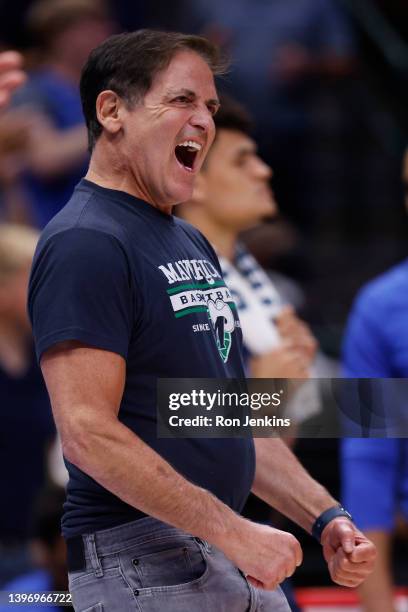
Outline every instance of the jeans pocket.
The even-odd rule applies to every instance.
[[[171,546],[163,544],[160,549],[153,552],[144,552],[138,555],[135,549],[126,552],[125,558],[121,557],[121,563],[125,578],[133,590],[142,592],[147,590],[151,593],[155,591],[179,591],[192,585],[198,585],[205,579],[208,569],[207,557],[203,550],[202,545],[192,538],[191,540],[180,543],[175,543]]]
[[[95,575],[95,570],[91,569],[93,570],[81,571],[68,574],[69,584],[69,590],[71,591],[75,588],[80,587],[86,584],[94,582],[99,580]],[[103,575],[107,578],[112,578],[121,577],[121,571],[119,565],[112,567],[103,570]]]
[[[104,609],[102,603],[98,603],[94,605],[80,612],[103,612]]]
[[[78,581],[82,581],[95,576],[95,570],[91,569],[93,570],[83,571],[79,571],[71,572],[68,574],[69,582],[69,586],[76,584]]]

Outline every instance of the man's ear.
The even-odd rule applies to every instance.
[[[111,90],[103,90],[98,96],[96,102],[96,112],[98,121],[108,133],[113,135],[118,133],[122,126],[122,120],[120,110],[123,103],[122,99],[119,97],[117,93]]]

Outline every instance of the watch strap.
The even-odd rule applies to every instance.
[[[352,521],[352,517],[350,513],[344,508],[340,505],[336,505],[323,512],[315,521],[312,528],[312,536],[320,543],[322,533],[325,527],[335,518],[344,516],[345,517]]]

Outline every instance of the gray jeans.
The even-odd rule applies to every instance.
[[[253,588],[238,569],[217,549],[205,542],[152,518],[145,518],[134,522],[83,536],[85,547],[86,569],[69,573],[69,586],[76,612],[257,612],[291,612],[282,590],[264,591]]]

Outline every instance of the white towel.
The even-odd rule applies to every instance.
[[[237,306],[243,334],[243,343],[251,355],[262,355],[277,348],[283,342],[274,320],[283,308],[284,304],[280,295],[271,280],[252,255],[247,251],[243,245],[239,244],[237,248],[235,260],[233,264],[223,257],[219,257],[224,278]],[[294,423],[299,423],[321,411],[321,400],[317,381],[308,379],[298,390],[288,405],[286,414],[291,417]],[[311,373],[312,378],[314,373],[312,366]]]

